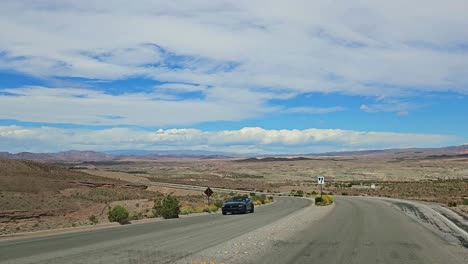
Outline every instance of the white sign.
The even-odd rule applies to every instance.
[[[320,185],[324,185],[325,179],[324,181],[324,177],[320,176],[318,178],[318,184]]]

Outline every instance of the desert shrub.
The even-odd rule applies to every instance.
[[[174,196],[169,194],[170,195],[160,196],[156,197],[154,204],[153,210],[155,216],[162,216],[164,219],[177,218],[179,217],[180,209],[180,204],[178,199]]]
[[[194,212],[197,213],[206,212],[208,213],[215,212],[220,208],[213,204],[208,205],[210,206],[205,205],[201,206],[197,206],[194,208]]]
[[[261,194],[259,195],[251,196],[250,199],[255,204],[264,204],[266,200],[266,196],[265,194]]]
[[[265,203],[270,203],[274,201],[274,198],[271,196],[267,197],[267,199],[265,201]]]
[[[456,207],[457,206],[457,202],[455,201],[449,201],[448,204],[449,207]]]
[[[195,212],[194,208],[191,206],[182,206],[180,209],[180,214],[185,215],[187,215]]]
[[[464,198],[462,202],[463,205],[468,205],[468,198]]]
[[[214,204],[217,208],[221,208],[224,202],[222,201],[224,200],[215,200]]]
[[[324,195],[323,198],[326,203],[330,204],[334,202],[334,200],[332,196],[330,195]]]
[[[317,195],[317,192],[316,191],[312,191],[311,194],[313,195]]]
[[[341,195],[346,196],[349,194],[346,192],[342,192]]]
[[[254,203],[252,204],[257,205],[262,205],[262,202],[260,200],[256,200],[252,202]]]
[[[194,208],[194,212],[196,213],[200,213],[204,211],[205,206],[197,206]]]
[[[318,204],[323,202],[323,198],[319,196],[317,197],[315,197],[315,204]]]
[[[94,225],[98,223],[98,219],[97,218],[95,215],[92,215],[87,219]]]
[[[207,207],[209,212],[214,212],[218,211],[219,207],[215,206],[217,205],[211,204]]]
[[[119,205],[114,207],[108,212],[108,220],[111,222],[117,222],[121,224],[125,224],[128,223],[129,214],[128,210],[124,207]]]
[[[320,206],[324,206],[332,204],[334,201],[332,196],[327,195],[323,195],[322,197],[319,196],[315,198],[315,204]]]
[[[143,216],[142,212],[138,212],[133,213],[130,217],[130,220],[138,220],[143,218]]]

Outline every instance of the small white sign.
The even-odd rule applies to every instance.
[[[325,177],[319,176],[318,179],[318,183],[319,185],[323,185],[325,181],[324,178]]]

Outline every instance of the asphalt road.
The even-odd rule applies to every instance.
[[[26,240],[8,241],[0,242],[0,263],[132,263],[171,263],[175,260],[219,244],[230,239],[254,230],[294,212],[309,205],[311,201],[304,199],[293,199],[283,198],[270,205],[256,208],[255,214],[235,215],[228,215],[214,214],[187,218],[175,219],[147,224],[129,225],[116,228],[98,230]]]
[[[131,225],[122,227],[32,239],[0,242],[0,263],[170,263],[182,258],[220,244],[238,236],[255,230],[309,205],[310,201],[303,199],[281,198],[274,204],[257,209],[255,214],[227,216],[218,214],[157,222],[149,224]],[[382,201],[358,198],[339,197],[335,207],[327,216],[288,239],[275,241],[265,254],[254,255],[251,263],[342,263],[346,264],[407,263],[468,263],[468,249],[451,245],[431,231],[397,209]]]
[[[352,197],[339,197],[335,209],[324,219],[314,226],[310,226],[293,238],[286,241],[278,241],[268,253],[257,258],[253,263],[312,263],[317,264],[324,263],[363,264],[392,263],[399,264],[404,263],[431,264],[468,263],[468,249],[457,245],[452,245],[437,235],[434,231],[423,226],[415,220],[410,218],[401,211],[393,207],[390,203],[375,199]]]

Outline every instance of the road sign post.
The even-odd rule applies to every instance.
[[[325,182],[325,181],[323,176],[319,176],[318,179],[318,183],[320,186],[320,197],[322,197],[322,192],[323,186]]]
[[[210,197],[213,193],[213,192],[210,187],[207,187],[207,188],[204,192],[207,197],[208,205],[209,207],[210,203]]]

